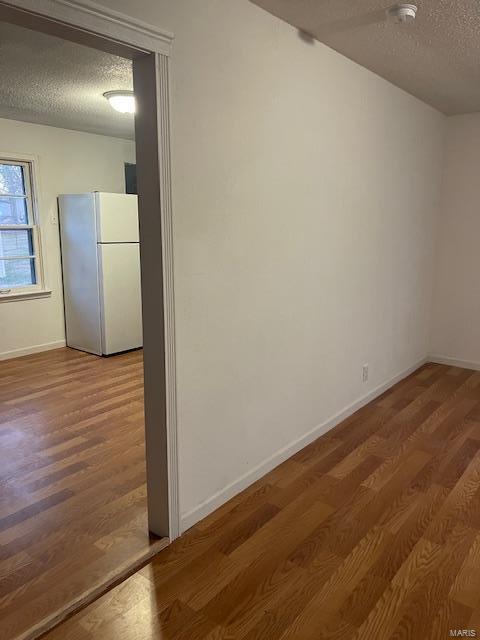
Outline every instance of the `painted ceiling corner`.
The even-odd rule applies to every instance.
[[[255,4],[310,36],[377,74],[447,115],[480,112],[480,13],[478,0],[415,0],[418,10],[416,20],[410,24],[400,25],[387,19],[387,11],[395,2],[390,3],[379,0],[320,0],[250,0]]]

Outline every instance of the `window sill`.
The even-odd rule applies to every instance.
[[[0,294],[0,303],[5,302],[11,302],[25,300],[37,299],[42,298],[46,298],[51,296],[52,292],[51,290],[38,290],[34,291],[13,292],[6,294]]]

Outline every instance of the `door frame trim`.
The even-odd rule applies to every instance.
[[[158,244],[158,255],[162,256],[163,299],[162,304],[163,318],[159,319],[164,327],[164,360],[161,371],[157,368],[157,380],[165,379],[165,385],[161,392],[165,397],[163,416],[150,412],[145,427],[148,436],[160,428],[165,431],[161,438],[151,437],[152,442],[162,442],[163,451],[147,451],[147,491],[153,495],[165,494],[165,488],[150,485],[159,476],[148,472],[148,460],[167,461],[168,524],[164,521],[165,505],[158,505],[158,514],[155,504],[149,500],[149,521],[152,532],[173,541],[180,535],[179,481],[178,460],[174,287],[172,181],[171,158],[171,129],[170,60],[174,35],[114,10],[109,9],[89,0],[0,0],[0,18],[35,28],[35,20],[43,25],[37,29],[91,46],[96,42],[98,49],[105,49],[133,59],[145,54],[154,54],[156,74],[156,116],[158,135],[158,183],[160,194],[161,239]],[[155,376],[155,371],[145,371],[152,380]],[[2,17],[2,11],[6,11],[10,18]]]
[[[91,0],[2,0],[1,3],[21,10],[28,14],[35,14],[50,19],[55,23],[60,23],[107,39],[147,53],[158,53],[163,55],[170,56],[172,43],[174,39],[173,34],[142,21],[112,9],[103,6]]]

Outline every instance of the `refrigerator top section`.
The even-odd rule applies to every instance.
[[[139,243],[138,196],[131,194],[96,192],[79,194],[64,194],[59,196],[60,209],[67,208],[73,216],[81,212],[85,215],[89,216],[91,223],[94,227],[96,235],[96,243]]]
[[[98,243],[139,243],[138,209],[138,200],[137,195],[94,192]]]

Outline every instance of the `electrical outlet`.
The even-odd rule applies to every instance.
[[[364,383],[368,381],[369,375],[369,366],[368,364],[364,364],[362,368],[362,379]]]

